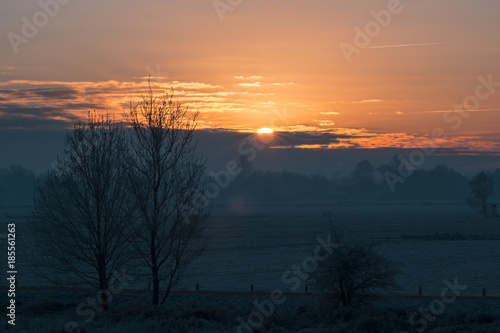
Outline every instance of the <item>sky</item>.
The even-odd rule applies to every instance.
[[[112,113],[119,120],[146,90],[149,75],[156,92],[174,90],[175,99],[194,112],[199,110],[198,129],[215,133],[237,132],[252,133],[263,127],[274,128],[277,138],[274,149],[319,149],[324,150],[353,149],[412,149],[423,146],[430,146],[458,154],[499,156],[500,140],[498,125],[500,118],[500,20],[500,3],[496,0],[360,0],[356,1],[300,0],[147,0],[143,1],[119,0],[0,1],[0,131],[11,140],[21,133],[52,132],[71,128],[74,122],[85,118],[89,110]],[[433,134],[437,129],[443,134],[437,137]],[[13,151],[13,145],[3,143],[7,148]]]

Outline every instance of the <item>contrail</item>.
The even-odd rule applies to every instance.
[[[367,48],[374,49],[390,48],[405,47],[420,46],[439,45],[447,44],[458,43],[458,42],[453,41],[450,41],[446,42],[437,42],[425,43],[405,44],[388,45],[380,46],[373,46]]]
[[[418,111],[413,112],[415,113],[442,113],[455,112],[454,110],[450,109],[446,110],[436,110]],[[487,109],[468,110],[466,111],[469,112],[500,112],[500,109],[496,108],[485,108]]]

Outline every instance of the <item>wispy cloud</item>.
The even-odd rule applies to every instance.
[[[369,99],[367,100],[362,100],[358,102],[351,102],[354,104],[361,103],[359,104],[370,103],[379,103],[384,101],[381,99]]]
[[[335,122],[328,120],[313,120],[318,123],[319,126],[334,126],[335,124]]]
[[[413,113],[443,113],[454,112],[454,110],[449,109],[447,110],[435,110],[417,111],[413,111]],[[488,108],[484,109],[469,110],[466,112],[500,112],[500,109],[498,108]]]
[[[333,101],[330,103],[335,104],[357,104],[374,103],[379,103],[385,101],[381,99],[363,99],[365,100],[355,101]]]
[[[449,44],[459,43],[461,42],[456,41],[443,41],[441,42],[433,42],[421,43],[401,44],[387,45],[377,46],[373,46],[367,48],[374,49],[395,48],[404,47],[426,46]]]
[[[251,80],[251,81],[263,79],[265,77],[261,76],[246,76],[248,77],[242,76],[236,76],[233,78],[240,80]]]
[[[121,120],[125,111],[129,108],[130,102],[137,103],[141,98],[141,94],[148,90],[148,81],[128,82],[109,81],[97,82],[80,82],[11,80],[0,82],[0,111],[2,115],[0,122],[0,128],[70,128],[74,122],[85,118],[88,111],[94,110],[113,114],[116,120]],[[247,92],[227,91],[222,86],[198,82],[182,82],[178,81],[162,82],[152,81],[151,86],[155,93],[161,93],[173,88],[176,100],[193,111],[200,111],[204,117],[208,114],[225,114],[225,118],[229,120],[231,116],[245,111],[245,107],[258,99]]]
[[[271,83],[272,86],[280,86],[293,85],[296,83],[292,82],[284,83],[274,82],[276,83]]]
[[[0,75],[12,75],[14,70],[15,70],[15,67],[11,66],[4,66],[0,65]]]
[[[262,86],[260,82],[254,82],[252,83],[239,83],[236,85],[243,87],[260,87]]]

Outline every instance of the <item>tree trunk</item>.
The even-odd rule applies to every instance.
[[[164,297],[162,299],[161,304],[162,306],[165,302],[169,294],[172,287],[173,280],[175,273],[175,271],[171,273],[167,288],[166,289]]]
[[[152,305],[158,305],[159,303],[159,286],[160,282],[159,275],[159,270],[156,252],[156,246],[155,248],[156,240],[156,233],[153,231],[151,234],[150,252],[151,256],[151,268],[152,272],[153,292],[153,296]]]
[[[153,299],[152,304],[154,305],[158,305],[159,303],[159,275],[157,266],[152,268],[153,288]]]
[[[103,309],[104,312],[107,312],[109,310],[109,306],[107,298],[107,289],[102,289],[101,292],[101,302]]]
[[[342,304],[345,308],[348,304],[348,301],[346,295],[346,290],[345,292],[343,282],[342,278],[339,282],[339,286],[341,299]]]
[[[108,284],[106,280],[106,271],[105,260],[102,255],[101,257],[100,255],[99,262],[99,284],[100,288],[101,300],[100,301],[104,312],[107,312],[109,308],[108,300],[107,297],[107,293],[109,288]]]

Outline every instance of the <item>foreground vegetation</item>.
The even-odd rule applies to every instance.
[[[147,293],[125,291],[110,301],[110,309],[108,313],[94,311],[95,317],[91,315],[91,307],[86,304],[95,295],[88,292],[37,291],[21,290],[18,296],[19,308],[16,332],[63,332],[66,325],[71,321],[77,323],[81,332],[110,333],[132,332],[136,333],[147,332],[238,332],[239,318],[247,318],[253,312],[257,311],[253,301],[263,302],[269,299],[269,294],[248,295],[173,294],[163,307],[150,306],[150,300]],[[288,296],[286,301],[275,309],[254,332],[346,333],[351,332],[421,332],[422,325],[411,325],[410,320],[412,313],[418,312],[420,308],[427,308],[433,299],[408,299],[394,298],[377,300],[369,307],[347,310],[340,308],[329,310],[318,296],[308,294]],[[428,322],[427,332],[478,332],[491,333],[500,332],[500,300],[470,300],[460,299],[448,305],[443,313],[434,317],[434,322]],[[240,333],[249,331],[240,328]]]

